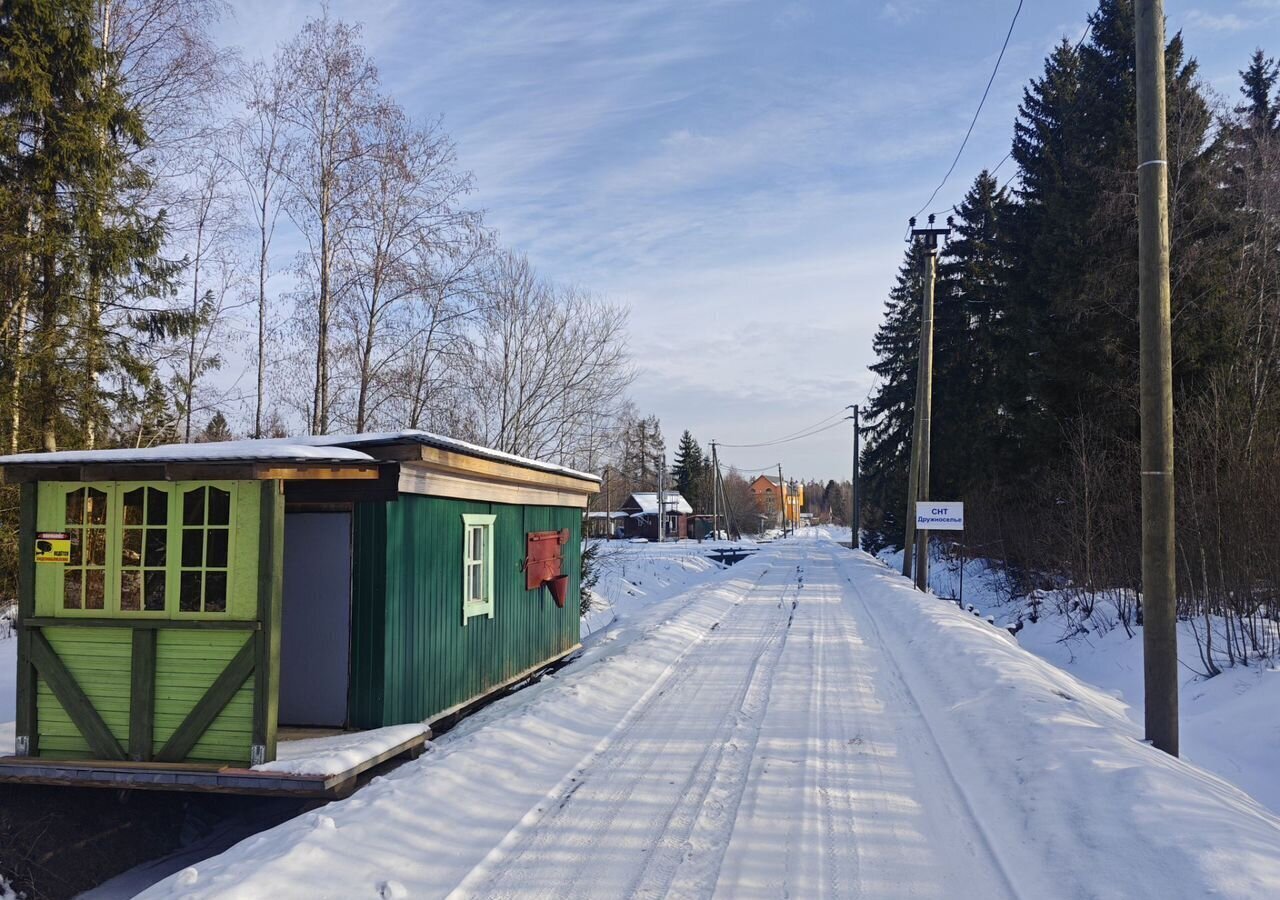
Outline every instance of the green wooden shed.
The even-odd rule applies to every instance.
[[[16,756],[0,764],[0,779],[217,789],[218,779],[202,781],[191,772],[250,774],[250,769],[276,760],[283,737],[430,722],[448,716],[570,654],[579,646],[578,584],[583,510],[599,485],[595,476],[419,431],[0,456],[5,481],[22,484],[20,549]]]

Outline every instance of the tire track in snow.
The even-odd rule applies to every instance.
[[[601,896],[600,879],[631,872],[630,885],[621,887],[620,896],[637,890],[648,872],[672,873],[684,855],[687,831],[693,827],[699,796],[708,792],[721,757],[734,750],[733,733],[751,722],[760,693],[756,673],[767,669],[780,651],[787,616],[771,602],[761,603],[757,595],[764,585],[787,578],[786,569],[766,569],[728,614],[690,646],[637,701],[615,727],[453,890],[456,897]],[[722,659],[722,648],[735,641],[752,641],[751,664],[739,677],[724,682],[732,663]],[[701,751],[681,786],[669,777],[674,755],[687,750],[688,736],[697,736]],[[591,875],[592,862],[611,850],[606,871]],[[601,848],[604,841],[632,845],[619,856],[617,846]],[[720,719],[707,723],[707,709],[723,710]],[[660,885],[670,877],[665,874],[647,876]],[[576,858],[577,864],[564,865],[566,857]],[[666,795],[658,802],[653,792]]]
[[[996,844],[978,814],[975,805],[949,763],[946,752],[920,702],[913,691],[897,657],[885,640],[875,615],[854,578],[846,572],[844,576],[857,601],[857,609],[868,626],[878,651],[892,669],[892,679],[885,679],[885,686],[893,686],[896,699],[914,709],[918,721],[934,752],[929,754],[937,760],[936,770],[944,776],[950,791],[961,806],[978,839],[973,850],[981,850],[988,859],[994,872],[998,874],[1009,897],[1032,896],[1019,891],[1009,868],[1003,859]],[[952,827],[953,834],[960,834],[960,827]]]
[[[853,686],[843,681],[857,672],[853,644],[846,632],[834,571],[810,552],[804,563],[805,579],[786,656],[779,667],[757,758],[753,763],[750,785],[718,880],[700,895],[734,897],[830,897],[863,896],[859,886],[859,845],[853,796],[858,710],[850,694]]]

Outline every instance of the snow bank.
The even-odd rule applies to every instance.
[[[847,561],[847,572],[878,624],[876,636],[896,660],[961,785],[1024,896],[1060,896],[1066,885],[1088,884],[1090,897],[1280,897],[1280,821],[1252,798],[1216,776],[1146,745],[1122,702],[1023,650],[1008,633],[958,609],[954,604],[915,591],[904,578],[862,553]]]
[[[1180,684],[1180,741],[1182,757],[1233,782],[1274,813],[1280,813],[1280,777],[1275,766],[1275,748],[1280,745],[1280,669],[1262,664],[1228,667],[1217,677],[1205,678],[1193,628],[1204,629],[1204,623],[1178,623],[1178,652],[1183,678]],[[1139,728],[1144,717],[1143,651],[1141,628],[1131,635],[1116,623],[1107,628],[1103,620],[1112,614],[1107,600],[1100,599],[1095,616],[1082,632],[1079,621],[1071,621],[1059,612],[1056,592],[1044,592],[1036,622],[1030,621],[1026,598],[1011,600],[1017,590],[1001,567],[979,558],[965,562],[963,588],[965,605],[973,604],[985,615],[992,614],[1001,625],[1022,621],[1018,645],[1127,704],[1125,714]],[[960,585],[958,561],[945,559],[936,553],[930,572],[931,589],[939,596],[955,597]],[[891,568],[900,569],[901,553],[882,555]]]
[[[599,551],[596,562],[601,576],[592,591],[593,605],[581,621],[581,634],[583,638],[598,634],[616,621],[636,614],[654,603],[668,599],[719,573],[724,567],[707,556],[712,550],[733,545],[723,542],[696,542],[688,541],[654,544],[611,541],[596,541]]]
[[[276,761],[252,767],[258,771],[313,775],[339,775],[401,744],[430,731],[425,725],[414,723],[350,733],[279,742]]]

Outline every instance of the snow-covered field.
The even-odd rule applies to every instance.
[[[372,782],[353,797],[243,841],[219,857],[191,866],[153,888],[146,896],[257,897],[586,897],[645,896],[1096,897],[1280,896],[1280,821],[1229,783],[1147,747],[1121,702],[1024,650],[1005,632],[911,587],[885,566],[812,533],[770,545],[730,570],[704,570],[686,593],[636,604],[590,641],[578,662],[480,712],[440,739],[426,756]]]

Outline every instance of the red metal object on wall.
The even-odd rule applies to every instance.
[[[527,591],[537,589],[545,583],[552,582],[559,578],[564,577],[562,547],[569,539],[569,529],[563,529],[558,531],[534,532],[527,534],[527,542],[525,566]],[[564,604],[562,598],[556,597],[559,606]]]

